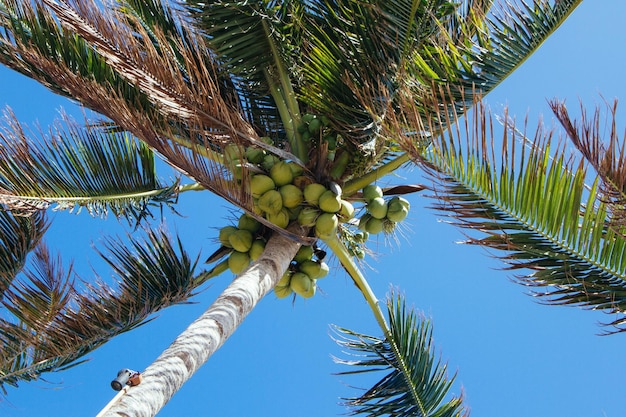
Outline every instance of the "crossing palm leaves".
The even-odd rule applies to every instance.
[[[0,385],[4,390],[5,384],[17,386],[19,382],[35,379],[42,373],[62,369],[77,364],[77,360],[120,333],[128,331],[144,323],[157,311],[168,306],[186,301],[208,277],[206,273],[194,274],[195,262],[182,248],[180,242],[173,242],[164,231],[148,231],[145,240],[135,238],[128,247],[119,239],[109,239],[101,254],[112,267],[118,282],[116,287],[112,287],[99,277],[80,283],[71,268],[64,268],[60,259],[52,255],[44,245],[37,246],[34,253],[34,262],[4,292],[4,298],[0,304],[14,319],[0,320],[0,343],[2,347],[0,357]],[[79,283],[89,290],[86,294]]]

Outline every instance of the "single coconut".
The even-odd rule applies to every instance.
[[[289,208],[294,208],[300,205],[304,201],[303,193],[298,187],[292,184],[287,184],[280,187],[279,191],[282,197],[283,202],[283,206]]]
[[[265,248],[265,243],[264,241],[260,239],[255,239],[257,240],[254,240],[248,253],[252,261],[256,261],[261,255],[263,252]]]
[[[298,216],[297,220],[300,225],[307,227],[312,227],[315,225],[317,218],[320,214],[319,210],[313,207],[303,207]]]
[[[276,190],[272,189],[264,193],[258,200],[258,204],[261,209],[266,213],[271,214],[279,212],[283,207],[282,198],[280,193]]]
[[[288,163],[284,161],[279,161],[272,166],[270,171],[270,175],[273,180],[278,187],[289,184],[293,181],[294,176],[290,167]]]
[[[309,260],[313,257],[314,251],[313,246],[304,245],[302,246],[301,246],[296,254],[293,259],[295,262],[300,263]]]
[[[258,148],[250,147],[246,147],[245,157],[247,161],[253,164],[260,164],[264,161],[265,153],[262,149]]]
[[[349,202],[345,200],[341,200],[341,207],[339,211],[340,216],[344,221],[352,219],[354,216],[355,210],[353,205]]]
[[[303,272],[308,275],[312,279],[317,279],[325,277],[329,273],[329,268],[326,263],[321,261],[306,260],[299,264],[299,268],[300,272]]]
[[[248,254],[243,252],[233,251],[230,255],[228,259],[228,266],[231,271],[235,274],[239,274],[248,266],[250,262],[250,258]]]
[[[247,230],[239,230],[229,235],[229,238],[228,238],[232,248],[239,252],[248,252],[252,246],[253,236],[251,232]]]
[[[377,234],[383,231],[383,220],[371,217],[367,222],[365,226],[365,229],[368,233],[373,234]]]
[[[261,223],[257,220],[249,215],[244,213],[244,214],[240,216],[237,227],[242,230],[247,230],[251,232],[251,233],[255,233],[259,231],[261,227]]]
[[[331,213],[322,213],[316,221],[315,230],[316,234],[320,237],[324,238],[332,235],[336,232],[338,225],[338,218],[335,214]]]
[[[293,291],[304,298],[310,298],[315,294],[316,288],[315,282],[307,275],[301,272],[297,272],[292,275],[290,282],[290,286]]]
[[[372,184],[370,184],[365,187],[364,187],[362,192],[364,200],[368,202],[375,198],[379,198],[383,196],[383,192],[381,188],[379,186]]]
[[[321,210],[328,213],[335,213],[339,211],[341,207],[341,198],[331,190],[326,190],[319,198],[318,203]]]
[[[328,190],[324,185],[317,183],[313,183],[305,186],[303,193],[306,201],[310,204],[316,206],[318,205],[320,196]]]
[[[266,219],[280,228],[286,228],[289,224],[290,219],[289,218],[289,212],[284,207],[278,211],[274,213],[267,213]]]
[[[276,186],[274,182],[269,176],[262,174],[258,174],[251,177],[250,186],[251,193],[253,198],[259,198],[265,193],[270,190],[274,190]]]
[[[369,213],[376,219],[382,219],[386,216],[388,209],[387,203],[382,197],[378,197],[369,201],[366,208]]]
[[[238,228],[234,226],[226,226],[222,228],[221,228],[219,232],[219,240],[222,245],[227,247],[232,248],[232,247],[229,240],[229,236],[233,233],[239,230],[238,229]]]

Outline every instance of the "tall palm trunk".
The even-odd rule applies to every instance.
[[[299,249],[300,244],[276,232],[268,242],[265,250],[261,257],[233,281],[207,310],[182,333],[175,340],[142,374],[143,378],[141,384],[132,387],[101,416],[106,417],[120,416],[129,417],[153,417],[183,385],[233,333],[238,326],[252,310],[260,299],[272,290]]]

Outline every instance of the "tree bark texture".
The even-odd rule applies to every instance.
[[[184,331],[175,340],[142,374],[142,384],[129,388],[128,393],[106,411],[103,417],[153,417],[183,385],[233,333],[238,326],[252,310],[261,298],[271,291],[289,265],[301,244],[275,232],[259,259],[243,272],[229,285],[209,308]]]

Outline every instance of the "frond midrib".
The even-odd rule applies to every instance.
[[[142,191],[129,193],[101,195],[67,196],[53,195],[46,196],[42,195],[38,196],[28,195],[5,194],[0,193],[0,200],[3,195],[7,198],[23,201],[49,202],[62,203],[80,203],[89,202],[112,201],[135,200],[141,200],[156,196],[171,189],[171,187],[164,187]],[[193,184],[176,186],[176,192],[192,191],[204,189],[198,182]]]

